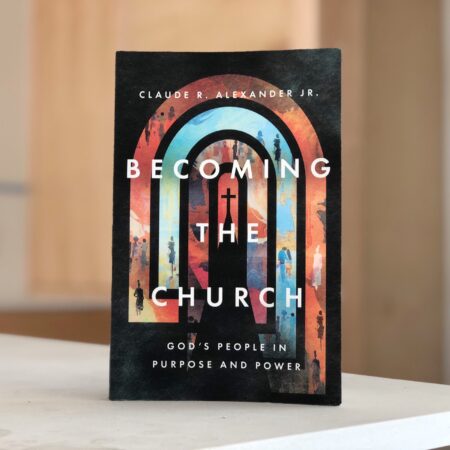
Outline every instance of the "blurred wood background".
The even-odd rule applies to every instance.
[[[1,24],[7,25],[8,12],[17,16],[28,31],[28,41],[20,43],[29,65],[11,54],[11,62],[21,69],[28,66],[30,76],[15,88],[27,85],[29,113],[23,121],[31,129],[29,142],[15,144],[27,149],[28,173],[24,183],[29,184],[26,247],[21,251],[26,264],[26,289],[7,298],[16,298],[0,316],[0,331],[99,342],[108,342],[111,236],[114,81],[114,51],[119,50],[250,50],[294,48],[339,47],[343,49],[343,294],[343,367],[345,371],[428,381],[442,381],[443,373],[442,212],[441,136],[442,132],[441,101],[442,89],[441,0],[353,0],[205,1],[46,0],[23,0],[2,5]],[[4,50],[12,53],[5,33]],[[4,92],[10,104],[15,91]],[[22,38],[20,29],[8,31]],[[2,196],[0,207],[7,208]]]

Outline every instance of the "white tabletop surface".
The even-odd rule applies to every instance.
[[[107,399],[109,347],[104,346],[4,335],[0,335],[0,449],[59,450],[125,450],[158,448],[171,449],[215,448],[272,449],[294,448],[311,449],[340,449],[389,448],[396,449],[433,448],[450,444],[450,386],[343,374],[343,405],[336,407],[258,403],[217,402],[112,402]]]

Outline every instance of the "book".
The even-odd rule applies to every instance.
[[[198,53],[188,52],[117,52],[116,65],[112,302],[110,398],[116,400],[220,400],[326,404],[337,405],[341,400],[340,347],[340,245],[341,241],[340,134],[340,51],[336,49]]]

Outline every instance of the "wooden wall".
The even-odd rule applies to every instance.
[[[443,300],[442,245],[441,97],[442,93],[441,2],[420,0],[383,0],[371,1],[349,0],[322,0],[322,44],[343,47],[343,366],[346,370],[382,376],[430,381],[442,381]]]
[[[442,374],[441,346],[443,336],[442,259],[442,175],[441,122],[442,70],[441,37],[441,2],[417,0],[383,1],[370,2],[367,26],[368,36],[366,137],[363,187],[366,198],[363,211],[365,239],[365,306],[364,315],[367,319],[367,371],[374,374],[431,381],[441,380]]]

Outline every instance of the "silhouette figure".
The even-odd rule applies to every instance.
[[[171,274],[173,277],[175,265],[175,258],[176,254],[175,249],[175,243],[173,237],[174,236],[171,236],[169,241],[168,244],[169,253],[168,254],[169,263],[171,266]]]
[[[313,389],[314,393],[317,393],[320,387],[320,362],[318,358],[317,359],[317,354],[315,350],[314,351],[314,359],[313,359],[311,364],[312,374],[312,381]]]
[[[316,318],[317,323],[318,325],[317,330],[318,334],[318,338],[320,342],[320,348],[322,348],[322,341],[324,333],[324,327],[323,323],[324,319],[323,315],[322,310],[320,310]]]
[[[263,139],[263,134],[261,130],[259,130],[257,134],[257,139],[264,147],[265,143],[264,138]]]
[[[278,170],[280,166],[281,154],[281,150],[279,134],[276,134],[276,136],[274,140],[274,147],[275,159]]]
[[[165,133],[163,120],[161,116],[160,119],[159,130],[158,130],[160,141],[163,138]],[[161,115],[163,114],[162,112]]]
[[[144,299],[144,295],[143,290],[140,285],[140,281],[138,279],[137,284],[137,288],[135,289],[134,296],[136,299],[136,315],[140,315],[143,309],[144,305],[143,306]]]
[[[323,315],[322,310],[320,310],[316,319],[317,321],[318,326],[323,325],[323,321],[324,319]]]
[[[130,256],[130,271],[133,260],[137,258],[138,256],[139,243],[138,242],[139,240],[137,236],[134,236],[133,239],[133,243],[131,243]]]
[[[238,144],[237,140],[235,140],[233,146],[232,145],[233,155],[233,159],[236,160],[237,160],[239,155],[238,152]]]
[[[318,333],[318,338],[320,342],[320,347],[322,350],[322,342],[324,331],[324,327],[323,325],[319,325],[317,329]]]
[[[144,237],[141,247],[141,266],[143,270],[147,264],[147,253],[148,245],[146,240]]]
[[[278,254],[278,258],[280,270],[280,274],[282,282],[286,281],[286,261],[288,258],[287,251],[286,253],[287,248],[286,247],[282,247]]]

